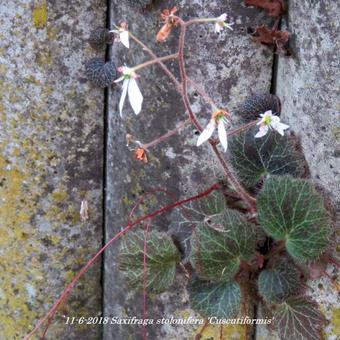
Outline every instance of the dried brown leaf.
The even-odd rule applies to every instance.
[[[268,15],[270,16],[277,17],[283,14],[284,10],[284,5],[283,0],[245,0],[245,5],[248,6],[254,6],[267,10]]]
[[[289,53],[288,42],[291,34],[287,31],[282,31],[275,29],[270,29],[267,25],[263,25],[256,28],[254,32],[251,34],[254,40],[262,44],[276,47],[276,52],[279,54],[287,55],[291,53]]]

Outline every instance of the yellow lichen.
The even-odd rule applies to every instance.
[[[333,310],[333,314],[331,323],[334,327],[333,326],[332,332],[333,334],[338,335],[340,334],[340,308],[337,308]]]
[[[202,336],[200,340],[206,340],[221,339],[221,327],[223,327],[222,330],[222,338],[226,340],[244,340],[246,339],[245,330],[245,326],[243,325],[224,325],[222,326],[220,325],[209,324],[203,328],[203,325],[197,330],[195,334],[199,334]]]
[[[47,3],[45,2],[41,4],[34,7],[33,12],[33,23],[36,28],[43,28],[46,26],[48,18],[48,12]]]

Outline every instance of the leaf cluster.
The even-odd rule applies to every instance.
[[[330,221],[321,196],[307,179],[301,178],[305,173],[304,158],[297,148],[293,139],[288,136],[282,137],[276,133],[270,132],[262,139],[254,139],[255,130],[251,129],[231,140],[229,158],[243,184],[256,194],[257,215],[255,218],[242,209],[232,209],[225,194],[221,191],[197,201],[195,207],[189,207],[195,214],[195,229],[190,233],[188,254],[181,254],[168,234],[152,231],[147,235],[144,231],[138,230],[127,235],[122,243],[120,251],[120,267],[128,284],[135,288],[145,288],[150,291],[159,292],[165,291],[174,282],[176,270],[182,259],[186,260],[185,266],[193,268],[187,287],[192,308],[205,317],[233,318],[241,314],[243,303],[249,301],[255,297],[274,315],[274,324],[281,339],[320,339],[324,318],[318,309],[317,305],[304,295],[306,275],[304,269],[310,261],[318,259],[328,247],[330,234]]]

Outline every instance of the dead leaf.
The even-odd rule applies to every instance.
[[[147,163],[148,162],[146,150],[142,148],[137,148],[137,150],[135,152],[135,157],[136,159],[145,163]]]
[[[251,34],[254,40],[262,44],[276,47],[276,53],[284,55],[290,55],[289,47],[288,46],[288,42],[291,34],[287,31],[282,31],[275,29],[270,29],[267,25],[263,25],[256,28]]]
[[[283,0],[245,0],[245,5],[248,6],[254,6],[267,10],[268,15],[270,16],[277,17],[283,14],[285,9],[284,6]]]

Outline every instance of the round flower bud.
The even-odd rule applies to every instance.
[[[281,111],[281,106],[280,99],[276,95],[268,94],[257,94],[259,95],[248,96],[241,105],[240,104],[236,110],[236,113],[241,120],[245,123],[258,119],[260,114],[271,110],[275,115],[279,116]]]
[[[108,29],[104,28],[97,28],[97,29],[91,32],[90,36],[88,41],[93,48],[95,49],[99,49],[106,45],[107,44],[112,44],[113,42],[113,33],[110,33]]]
[[[98,86],[104,88],[114,83],[114,81],[117,77],[117,72],[115,64],[111,61],[107,62],[100,58],[93,58],[86,62],[85,67],[85,71],[87,78]]]

